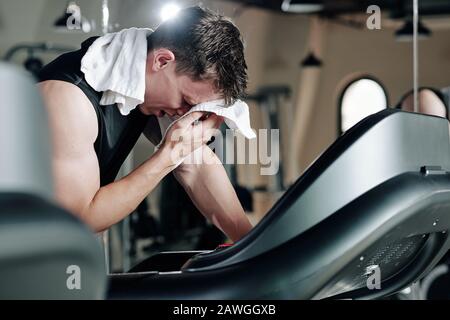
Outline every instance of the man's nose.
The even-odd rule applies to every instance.
[[[170,109],[165,109],[167,108],[161,110],[163,111],[163,112],[169,116],[175,116],[173,115],[177,114],[176,110]]]
[[[177,109],[177,114],[180,116],[184,115],[186,113],[190,110],[190,107],[182,107]]]

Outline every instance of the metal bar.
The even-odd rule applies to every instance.
[[[418,0],[413,0],[413,86],[414,112],[419,112],[418,89],[418,71],[419,73],[418,66]]]
[[[103,0],[102,3],[102,30],[103,34],[104,34],[108,33],[109,29],[109,11],[108,0]]]

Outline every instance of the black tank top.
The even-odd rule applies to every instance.
[[[98,120],[98,135],[94,144],[94,148],[98,159],[100,170],[100,178],[101,186],[113,182],[121,166],[136,143],[140,135],[143,131],[150,117],[145,115],[140,112],[139,108],[134,109],[129,115],[123,116],[116,105],[100,105],[100,101],[102,93],[94,90],[86,81],[83,73],[80,69],[82,58],[89,47],[93,43],[97,37],[91,37],[82,43],[79,50],[63,54],[45,66],[38,75],[38,81],[53,80],[59,80],[71,83],[79,87],[86,95],[94,107]]]

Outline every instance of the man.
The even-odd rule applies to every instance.
[[[53,143],[52,160],[57,201],[84,221],[96,232],[104,230],[130,214],[167,174],[172,171],[200,211],[233,241],[241,239],[252,227],[244,212],[222,165],[217,157],[205,144],[211,137],[207,129],[217,128],[222,120],[217,116],[211,116],[202,122],[201,126],[192,124],[204,115],[200,112],[195,112],[177,122],[167,134],[160,148],[150,158],[124,178],[114,181],[120,167],[142,132],[154,143],[158,143],[159,127],[156,118],[165,115],[183,115],[195,104],[220,98],[230,102],[244,94],[247,82],[246,66],[239,29],[223,17],[197,7],[183,9],[176,18],[176,23],[165,22],[148,36],[148,50],[146,64],[144,102],[126,116],[120,114],[116,105],[103,106],[99,103],[102,92],[96,92],[86,81],[80,69],[81,59],[95,39],[89,39],[83,43],[80,50],[62,55],[44,68],[39,76],[39,85],[48,111]],[[202,148],[203,157],[208,159],[201,164],[182,164],[173,170],[177,162],[197,148]]]

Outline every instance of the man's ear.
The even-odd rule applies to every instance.
[[[175,56],[173,52],[168,49],[164,48],[160,48],[159,49],[155,49],[152,53],[148,58],[151,59],[152,67],[152,71],[156,72],[165,68],[172,62],[175,61]]]

